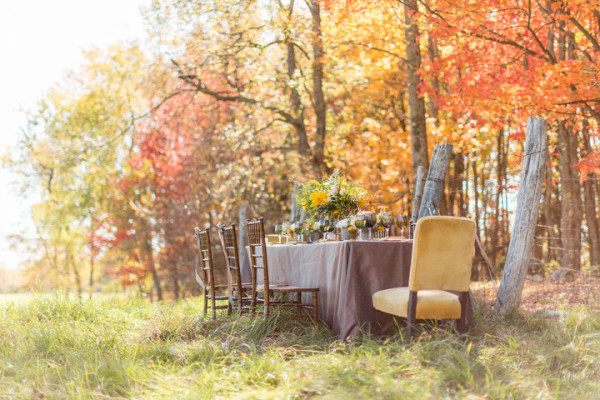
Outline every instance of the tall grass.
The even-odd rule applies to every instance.
[[[227,398],[268,399],[325,399],[466,398],[517,399],[521,398],[600,399],[600,316],[581,310],[558,320],[547,320],[531,315],[521,315],[497,322],[484,315],[478,315],[475,328],[465,340],[446,330],[426,327],[413,345],[404,345],[400,335],[384,338],[367,337],[352,343],[338,342],[328,328],[279,316],[265,321],[245,316],[238,318],[223,316],[213,321],[201,315],[202,305],[197,299],[177,303],[149,304],[134,298],[106,297],[90,301],[74,299],[59,295],[37,295],[26,301],[0,303],[0,399],[63,398],[203,399]]]

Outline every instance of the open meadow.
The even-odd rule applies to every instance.
[[[545,319],[529,311],[502,321],[493,321],[485,311],[477,313],[475,329],[463,340],[443,329],[426,329],[412,346],[403,344],[401,335],[385,338],[368,337],[352,343],[339,342],[324,325],[316,327],[281,316],[265,321],[244,316],[238,319],[222,316],[214,321],[203,316],[201,300],[196,298],[174,303],[149,304],[134,298],[103,296],[89,301],[56,294],[6,298],[0,303],[0,399],[122,399],[205,399],[228,398],[261,399],[329,399],[462,398],[519,399],[524,398],[597,399],[600,394],[600,316],[584,305],[572,307],[572,312],[555,319]]]

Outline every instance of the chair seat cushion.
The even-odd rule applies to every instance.
[[[440,290],[423,290],[417,292],[417,298],[416,319],[459,319],[461,316],[461,306],[458,296],[452,293]],[[408,287],[399,287],[379,291],[373,294],[372,299],[374,308],[380,311],[407,318],[408,304],[410,291]]]

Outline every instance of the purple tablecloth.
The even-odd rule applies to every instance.
[[[267,247],[267,252],[271,285],[282,284],[319,288],[319,317],[329,325],[341,340],[361,335],[361,329],[369,330],[375,334],[382,334],[394,325],[392,316],[375,310],[372,305],[372,294],[379,290],[408,285],[412,245],[412,241],[344,241],[301,245],[272,245]],[[242,264],[242,274],[249,278],[249,267],[246,259]]]

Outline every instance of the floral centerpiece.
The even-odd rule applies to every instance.
[[[342,219],[355,212],[364,205],[367,198],[367,194],[365,190],[353,182],[341,177],[337,169],[329,177],[320,182],[313,180],[301,186],[296,200],[299,206],[302,207],[309,216],[317,216],[322,215],[338,219]]]

